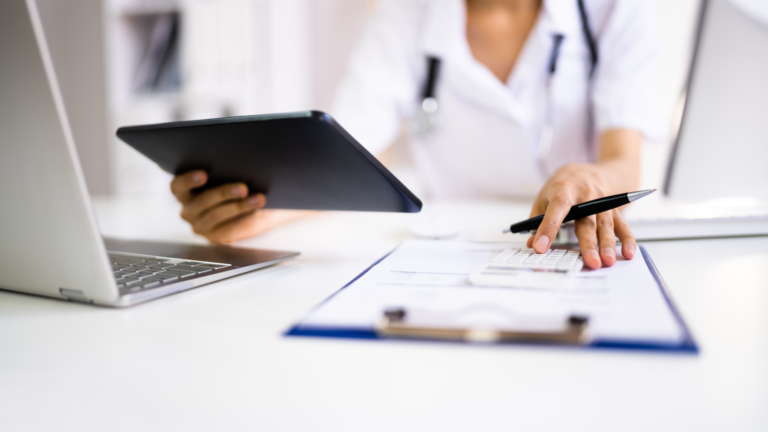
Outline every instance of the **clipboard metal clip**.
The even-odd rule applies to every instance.
[[[407,311],[403,308],[391,308],[384,311],[376,330],[380,336],[396,338],[430,339],[484,343],[534,343],[580,345],[585,343],[588,317],[576,315],[567,317],[564,330],[560,331],[519,331],[483,328],[474,328],[440,327],[409,324],[407,320]]]

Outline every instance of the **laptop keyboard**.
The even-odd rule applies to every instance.
[[[157,287],[167,284],[204,276],[216,271],[227,270],[230,264],[215,263],[178,259],[136,255],[126,255],[114,253],[109,253],[110,262],[121,294],[126,294]]]

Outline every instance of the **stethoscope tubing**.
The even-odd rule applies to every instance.
[[[557,68],[557,63],[565,36],[558,33],[553,35],[553,46],[549,57],[546,84],[546,93],[544,103],[544,121],[538,147],[538,156],[537,160],[541,174],[546,179],[549,175],[549,170],[547,165],[554,137],[553,117],[552,84]],[[436,89],[441,64],[441,60],[434,56],[427,56],[427,78],[422,91],[422,99],[421,104],[411,122],[411,131],[417,135],[427,135],[433,130],[437,122],[436,116],[439,106],[436,96]],[[585,5],[583,0],[576,0],[582,29],[590,56],[589,84],[591,89],[591,83],[598,61],[598,53],[595,39],[591,30]],[[592,125],[592,112],[590,104],[587,115],[588,124]],[[591,143],[591,127],[589,125],[587,143]]]

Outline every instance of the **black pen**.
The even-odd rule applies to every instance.
[[[648,195],[656,191],[656,189],[650,189],[641,191],[626,193],[600,198],[572,206],[570,210],[563,221],[564,223],[610,210],[630,203]],[[542,222],[544,214],[511,225],[509,229],[505,229],[503,233],[526,233],[536,230]]]

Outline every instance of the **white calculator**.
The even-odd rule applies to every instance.
[[[473,285],[482,286],[552,289],[562,289],[567,288],[572,279],[583,267],[583,260],[579,251],[565,248],[553,248],[543,254],[536,254],[532,248],[511,248],[503,251],[489,262],[470,274],[469,280]]]

